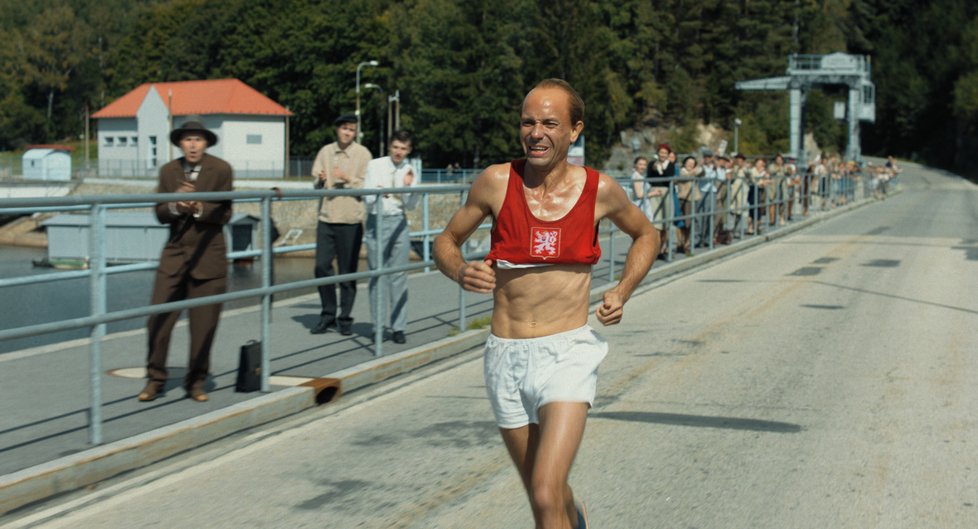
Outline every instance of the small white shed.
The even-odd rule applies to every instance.
[[[25,179],[35,180],[66,181],[71,180],[71,161],[70,148],[54,146],[36,146],[27,150],[22,157],[22,174]]]

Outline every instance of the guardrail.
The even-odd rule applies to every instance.
[[[424,185],[419,187],[376,190],[267,190],[195,193],[195,199],[207,201],[231,200],[238,203],[259,202],[261,212],[260,225],[261,249],[228,253],[228,259],[258,257],[265,263],[271,263],[273,255],[315,249],[315,244],[272,247],[271,204],[276,201],[312,200],[330,196],[358,196],[407,193],[422,194],[422,229],[410,232],[410,237],[423,241],[421,260],[404,266],[384,268],[382,263],[374,270],[272,285],[271,266],[262,266],[261,287],[211,296],[108,312],[106,306],[107,275],[156,268],[155,262],[108,267],[105,258],[105,213],[110,209],[150,207],[157,203],[184,199],[182,194],[140,194],[22,198],[0,199],[0,215],[19,215],[47,211],[89,211],[89,269],[13,278],[0,278],[0,288],[88,277],[90,286],[90,310],[88,316],[9,329],[0,330],[0,341],[71,329],[90,328],[90,366],[89,439],[91,444],[102,444],[101,349],[107,323],[154,314],[249,298],[260,298],[260,333],[262,349],[261,392],[269,392],[271,299],[273,294],[348,281],[367,279],[395,273],[431,268],[434,264],[430,251],[432,237],[441,232],[444,226],[430,226],[430,196],[437,194],[457,194],[464,203],[469,185]],[[708,247],[714,247],[713,227],[717,213],[745,216],[745,211],[752,211],[756,227],[761,220],[760,207],[778,206],[802,198],[799,192],[793,196],[769,194],[765,203],[748,210],[728,192],[723,207],[719,208],[715,200],[704,209],[688,213],[668,211],[661,221],[673,234],[678,221],[687,221],[693,234],[700,223],[709,222]],[[821,207],[828,207],[841,197],[854,197],[856,186],[850,177],[838,184],[816,189],[812,195],[822,200]],[[607,280],[613,283],[616,275],[616,239],[619,231],[612,225],[600,231],[607,243]],[[676,178],[645,179],[649,183],[667,183],[671,198],[678,183],[692,180],[695,186],[699,180]],[[459,330],[467,329],[465,291],[459,287]],[[378,319],[383,322],[383,281],[376,290]],[[383,340],[375,336],[374,356],[383,355]],[[482,257],[462,249],[467,260]],[[382,232],[384,215],[377,216],[378,231]],[[670,244],[667,259],[672,261],[674,249]],[[632,186],[632,180],[618,180],[624,186]],[[382,201],[378,200],[374,202],[379,214]],[[375,332],[382,333],[382,326],[376,324]],[[483,224],[479,230],[489,229],[490,224]],[[741,226],[740,237],[747,236]]]
[[[804,211],[824,211],[855,200],[860,192],[864,198],[882,189],[884,194],[886,187],[871,186],[858,174],[826,175],[773,176],[762,183],[746,176],[720,180],[716,184],[717,190],[704,193],[700,200],[692,198],[694,191],[690,191],[688,198],[678,199],[678,185],[685,183],[696,187],[708,182],[702,178],[676,177],[647,178],[639,180],[618,180],[624,187],[636,184],[665,186],[666,192],[656,210],[649,210],[647,196],[636,198],[629,187],[629,193],[635,203],[659,229],[668,232],[668,242],[664,249],[667,261],[672,261],[677,250],[677,230],[688,226],[689,237],[703,239],[702,247],[713,249],[717,243],[718,227],[723,224],[724,231],[735,232],[738,239],[761,234],[763,223],[767,229],[784,218],[785,223],[790,221],[788,210],[796,205]],[[890,179],[889,187],[897,185],[896,179]],[[688,254],[695,253],[695,246],[691,244]],[[748,231],[747,223],[753,226],[754,231]]]

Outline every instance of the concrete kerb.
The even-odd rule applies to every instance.
[[[0,477],[0,515],[31,503],[87,486],[237,433],[299,412],[317,405],[315,391],[310,387],[294,387],[268,394],[165,427]],[[487,328],[468,331],[389,356],[385,356],[324,376],[339,379],[344,393],[369,386],[449,358],[482,345],[488,334]],[[782,237],[876,201],[871,197],[806,219],[765,235],[745,240],[653,269],[642,281],[638,293],[647,289],[652,283],[757,246],[767,241]],[[613,286],[607,285],[592,291],[590,298],[592,304],[602,302],[603,294]]]
[[[340,379],[342,383],[342,390],[346,392],[365,387],[414,370],[453,356],[480,346],[484,343],[488,335],[488,329],[477,329],[468,331],[392,355],[380,357],[362,364],[333,373],[329,377]]]
[[[245,430],[285,417],[316,406],[316,396],[314,387],[294,387],[259,396],[253,399],[145,433],[0,477],[0,515],[28,504],[81,488],[153,463]],[[489,334],[487,328],[469,331],[392,355],[380,357],[365,363],[323,377],[341,380],[340,387],[343,392],[353,391],[446,359],[481,345]]]
[[[171,425],[159,428],[146,433],[94,448],[0,477],[0,514],[4,514],[27,504],[77,489],[150,464],[221,438],[298,412],[315,404],[312,388],[288,388]]]

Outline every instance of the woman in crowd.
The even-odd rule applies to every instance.
[[[648,165],[647,177],[654,180],[648,181],[648,189],[646,196],[649,209],[653,215],[651,219],[654,227],[658,230],[661,242],[659,252],[660,256],[668,252],[668,230],[664,221],[667,216],[666,197],[668,193],[669,182],[661,179],[675,177],[676,169],[674,163],[670,161],[670,156],[675,156],[668,144],[659,144],[655,162]]]
[[[767,171],[766,162],[763,158],[758,158],[751,169],[745,173],[750,183],[750,190],[748,198],[750,205],[750,215],[748,221],[748,225],[747,234],[761,233],[761,222],[763,219],[763,204],[766,197],[764,192],[770,182],[770,177]]]
[[[771,179],[768,191],[768,207],[769,225],[774,226],[776,221],[778,225],[785,225],[785,214],[786,206],[788,170],[783,157],[781,154],[777,154],[769,170],[770,179]]]
[[[694,204],[702,198],[700,190],[695,180],[701,177],[703,173],[703,169],[698,163],[694,156],[686,156],[683,161],[683,165],[679,175],[680,179],[676,187],[680,205],[678,210],[685,219],[681,222],[678,232],[677,243],[684,253],[689,254],[691,240],[690,231],[692,222],[689,217],[692,213]]]

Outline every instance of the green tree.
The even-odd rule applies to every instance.
[[[78,67],[92,55],[92,29],[83,21],[77,20],[73,9],[66,5],[56,5],[47,8],[36,17],[23,33],[26,78],[46,97],[46,125],[48,140],[58,129],[52,118],[55,96],[66,91],[73,76],[77,74]]]
[[[954,107],[959,117],[965,120],[972,126],[978,122],[978,17],[972,19],[963,32],[962,45],[962,59],[965,69],[955,83],[954,96]]]

